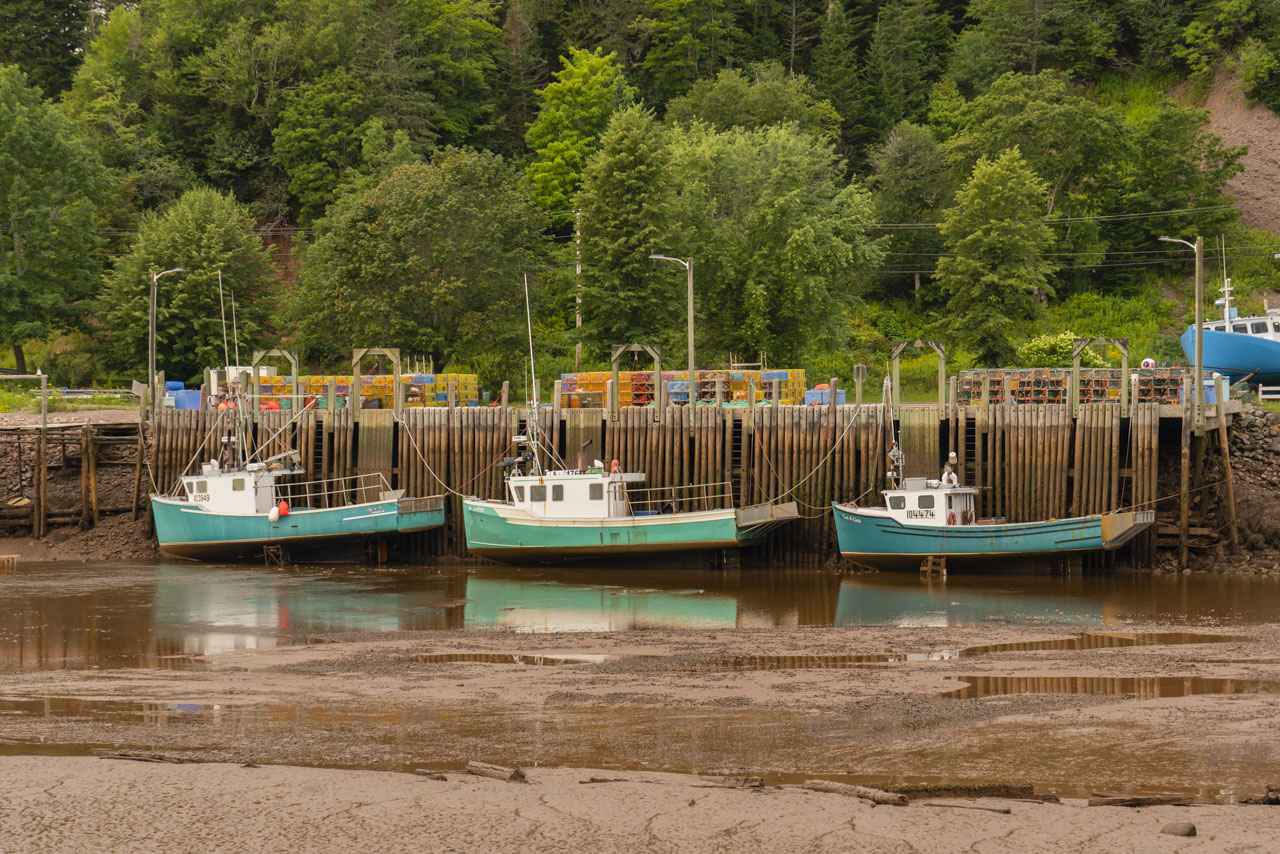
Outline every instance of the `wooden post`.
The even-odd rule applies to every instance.
[[[1224,377],[1219,375],[1215,377],[1216,389],[1216,405],[1218,417],[1218,431],[1223,462],[1226,493],[1226,510],[1232,553],[1237,555],[1241,553],[1237,523],[1233,475],[1229,446],[1226,413],[1226,403],[1229,390]]]
[[[99,524],[100,516],[100,509],[96,471],[96,444],[93,437],[91,426],[86,425],[85,434],[87,441],[87,446],[84,450],[87,456],[90,502],[92,511],[92,522],[95,527]]]
[[[456,381],[449,381],[447,389],[447,405],[450,410],[455,409],[457,402],[457,388]]]
[[[1193,406],[1192,399],[1192,391],[1195,387],[1188,377],[1183,379],[1182,386],[1181,455],[1179,546],[1179,566],[1185,569],[1188,565],[1189,513],[1190,497],[1190,444]]]
[[[863,387],[867,374],[867,365],[859,363],[853,366],[853,374],[855,385],[855,405],[861,405],[863,398]]]
[[[87,446],[88,448],[90,426],[86,423],[81,430],[81,463],[80,467],[81,481],[81,503],[82,501],[80,524],[81,529],[88,529],[91,512],[91,504],[89,499]]]
[[[47,441],[46,428],[41,427],[38,434],[36,460],[36,466],[33,472],[33,485],[36,498],[36,506],[33,517],[33,537],[40,538],[46,535],[47,527]]]
[[[839,387],[839,382],[838,378],[832,377],[829,381],[829,407],[833,408],[837,406],[837,402]]]
[[[501,390],[500,403],[501,408],[505,411],[509,405],[509,394],[510,390],[509,385],[509,381],[503,381]]]
[[[771,381],[772,385],[772,406],[776,408],[779,404],[781,381],[776,379]]]

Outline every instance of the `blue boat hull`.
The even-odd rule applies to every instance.
[[[1037,522],[986,525],[942,526],[906,525],[889,517],[838,504],[832,506],[841,555],[855,564],[877,569],[916,569],[926,558],[936,556],[946,558],[949,566],[958,565],[989,566],[997,562],[1026,558],[1064,556],[1119,547],[1154,521],[1154,512],[1120,513]]]
[[[427,530],[444,524],[444,504],[440,498],[387,500],[327,509],[296,509],[274,522],[265,514],[230,514],[209,512],[181,499],[151,496],[156,535],[161,549],[170,555],[200,559],[260,558],[266,546],[280,546],[290,551],[329,546],[338,543]]]
[[[1204,330],[1203,334],[1204,348],[1204,366],[1207,370],[1223,374],[1233,383],[1247,379],[1251,382],[1266,384],[1280,383],[1280,342],[1243,334]],[[1195,362],[1195,327],[1190,327],[1180,338],[1181,347],[1189,361]]]

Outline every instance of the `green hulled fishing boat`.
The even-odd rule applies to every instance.
[[[534,461],[532,453],[507,461],[514,472],[506,478],[507,501],[468,498],[462,502],[467,548],[473,554],[507,563],[528,564],[556,563],[591,558],[649,555],[660,553],[729,549],[760,542],[774,528],[798,517],[795,502],[734,508],[729,484],[712,484],[656,489],[640,489],[644,474],[620,472],[616,460],[607,472],[601,462],[579,470],[521,472],[521,464]]]

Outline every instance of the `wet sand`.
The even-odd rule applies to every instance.
[[[1280,835],[1280,810],[1257,807],[1161,807],[1137,810],[999,800],[930,799],[930,803],[973,804],[1010,808],[1010,814],[922,805],[872,807],[849,797],[788,788],[755,790],[709,788],[696,778],[639,772],[624,774],[625,782],[583,783],[602,774],[590,769],[534,769],[525,785],[452,774],[444,782],[398,773],[216,764],[166,765],[78,758],[1,758],[0,777],[8,808],[0,812],[0,830],[8,852],[86,851],[179,852],[422,852],[634,851],[1105,852],[1266,850]],[[1161,835],[1165,823],[1190,820],[1197,826],[1196,839]]]

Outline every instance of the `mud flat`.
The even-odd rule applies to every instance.
[[[0,592],[0,783],[10,795],[0,819],[5,851],[153,850],[252,851],[288,844],[292,850],[692,850],[755,849],[1163,851],[1186,843],[1159,832],[1166,823],[1193,821],[1200,850],[1263,849],[1280,834],[1280,810],[1238,803],[1264,795],[1280,767],[1280,623],[1266,615],[1270,580],[1223,575],[1222,599],[1195,601],[1196,576],[1151,582],[1097,600],[1042,584],[1058,613],[1010,579],[930,587],[915,579],[738,578],[612,574],[609,584],[551,574],[508,577],[509,571],[370,576],[238,569],[59,565],[6,577]],[[795,788],[814,778],[915,792],[910,807],[869,806],[853,798]],[[1194,805],[1131,809],[1084,805],[1103,795],[1172,796]],[[512,784],[461,775],[469,760],[522,767],[531,782]],[[761,788],[723,790],[705,778],[759,776]],[[172,761],[138,762],[105,757],[139,753]],[[616,631],[553,631],[605,622]],[[825,625],[780,625],[800,613]],[[1011,812],[924,806],[935,801]],[[994,798],[1015,792],[1055,804]],[[444,782],[409,773],[422,769],[444,774]]]
[[[1123,808],[997,800],[930,799],[929,803],[988,806],[1008,813],[922,805],[872,807],[848,797],[793,788],[733,789],[710,787],[697,778],[655,773],[602,774],[598,769],[531,769],[524,785],[453,774],[441,781],[400,773],[223,764],[169,765],[73,758],[0,758],[0,778],[9,808],[0,813],[0,829],[8,852],[111,850],[139,852],[306,852],[537,851],[748,851],[1125,852],[1182,850],[1191,843],[1196,851],[1266,850],[1280,834],[1280,809],[1232,806]],[[1198,834],[1194,841],[1160,834],[1166,823],[1193,821]],[[605,777],[619,782],[584,782]]]

